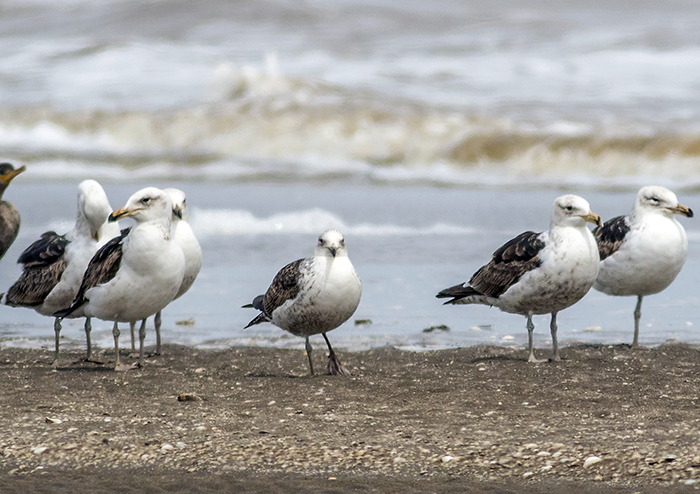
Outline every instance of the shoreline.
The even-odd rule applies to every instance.
[[[381,492],[482,492],[498,488],[506,492],[650,492],[663,488],[672,492],[693,492],[700,488],[700,391],[700,350],[680,344],[634,350],[625,345],[582,345],[562,348],[563,362],[528,365],[526,350],[483,346],[415,353],[388,348],[338,354],[353,376],[308,376],[304,351],[255,347],[208,350],[166,345],[162,356],[148,358],[144,368],[118,373],[105,366],[81,362],[82,352],[64,352],[57,369],[51,369],[51,351],[8,348],[0,350],[0,373],[3,385],[0,419],[0,467],[4,492],[22,492],[58,482],[68,490],[91,479],[119,478],[119,487],[151,485],[155,490],[177,478],[184,492],[203,483],[221,483],[225,492],[332,490],[377,489]],[[325,368],[320,351],[314,353],[316,368]],[[115,484],[104,484],[107,493]],[[109,360],[110,351],[99,354]]]

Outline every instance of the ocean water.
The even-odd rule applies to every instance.
[[[363,281],[363,298],[355,317],[373,321],[357,327],[351,320],[329,336],[337,348],[362,349],[389,344],[415,350],[480,344],[525,345],[525,318],[477,306],[443,307],[434,296],[440,289],[467,280],[504,241],[525,230],[546,230],[553,198],[570,191],[584,196],[604,219],[630,211],[638,187],[654,183],[673,188],[682,203],[700,210],[700,5],[690,0],[614,2],[592,0],[559,2],[366,0],[282,1],[2,0],[0,10],[0,159],[28,166],[4,195],[20,209],[23,220],[20,236],[0,264],[0,292],[8,288],[21,272],[13,260],[45,230],[68,231],[74,218],[76,185],[85,177],[101,181],[116,209],[135,191],[149,185],[179,188],[187,192],[193,227],[203,247],[204,267],[192,290],[164,311],[164,341],[213,348],[239,344],[301,347],[303,341],[267,324],[242,331],[255,312],[239,308],[265,289],[278,269],[294,259],[311,255],[319,233],[330,226],[343,230],[351,257]],[[688,263],[670,289],[644,300],[641,344],[656,345],[669,341],[700,343],[697,329],[700,228],[694,219],[681,218],[690,239]],[[593,293],[559,315],[560,342],[630,343],[635,300]],[[52,347],[52,322],[29,309],[1,308],[0,345]],[[63,346],[83,346],[80,322],[65,322]],[[94,321],[96,344],[111,347],[110,323]],[[548,347],[548,318],[536,318],[536,345]],[[426,333],[422,330],[442,323],[451,330]],[[176,321],[192,318],[195,326],[177,326]]]

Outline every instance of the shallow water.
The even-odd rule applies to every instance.
[[[238,308],[265,289],[277,270],[289,261],[312,254],[317,235],[328,226],[344,231],[351,258],[364,282],[364,295],[355,318],[372,319],[371,326],[344,325],[330,337],[338,347],[357,349],[390,344],[417,349],[489,343],[522,346],[526,339],[524,318],[481,307],[442,307],[434,295],[441,289],[466,280],[504,241],[525,230],[546,230],[552,199],[565,192],[581,193],[604,219],[629,212],[638,187],[654,183],[674,188],[682,202],[697,210],[700,187],[700,101],[696,96],[700,78],[700,3],[688,0],[621,2],[579,1],[496,1],[332,0],[300,2],[272,0],[169,2],[141,0],[4,0],[0,20],[0,159],[28,166],[5,195],[23,214],[21,235],[0,265],[0,284],[6,288],[18,277],[17,255],[46,229],[67,232],[74,216],[76,186],[84,177],[100,180],[116,209],[137,189],[149,185],[178,187],[187,192],[194,228],[204,248],[204,267],[192,291],[165,310],[165,341],[212,347],[240,344],[299,346],[302,341],[268,325],[241,330],[254,313]],[[641,343],[655,345],[672,338],[695,344],[699,231],[694,220],[681,219],[690,233],[690,259],[671,288],[644,301]],[[631,342],[633,299],[616,299],[594,292],[559,316],[561,342]],[[26,309],[1,308],[0,345],[51,346],[51,321]],[[81,345],[80,322],[66,322],[64,345]],[[95,322],[97,344],[111,347],[110,324]],[[548,319],[537,317],[537,346],[548,345]],[[423,333],[424,328],[443,323],[451,331]],[[195,318],[195,327],[175,325],[176,320]]]

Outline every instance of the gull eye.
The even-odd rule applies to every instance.
[[[152,198],[148,197],[145,197],[141,199],[141,203],[145,205],[149,204],[151,202]]]
[[[323,245],[323,239],[320,237],[319,236],[318,243],[319,245]]]

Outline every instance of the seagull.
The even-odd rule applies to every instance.
[[[182,283],[175,298],[177,299],[189,290],[198,275],[202,265],[202,250],[189,223],[189,210],[187,206],[185,193],[179,189],[170,188],[162,190],[171,198],[173,206],[173,215],[172,219],[173,239],[178,246],[182,249],[185,256],[185,271]],[[157,311],[154,319],[156,336],[156,355],[161,354],[161,311]],[[135,323],[130,323],[132,351],[135,349]]]
[[[329,349],[328,373],[332,375],[350,375],[349,371],[343,367],[332,347],[326,333],[338,327],[352,316],[359,304],[361,296],[361,282],[348,256],[343,235],[337,229],[328,229],[319,236],[314,257],[297,260],[283,267],[276,275],[266,293],[255,297],[252,303],[244,306],[258,309],[262,312],[248,324],[246,328],[264,322],[269,322],[297,336],[305,337],[310,374],[314,375],[312,356],[312,348],[309,341],[311,335],[322,334]]]
[[[497,307],[505,312],[520,314],[527,317],[529,353],[528,362],[541,362],[534,357],[532,316],[536,314],[551,314],[550,326],[553,348],[552,360],[559,360],[557,337],[557,313],[579,301],[590,289],[598,276],[599,257],[595,239],[585,223],[601,224],[600,217],[591,211],[587,201],[576,195],[564,195],[554,200],[549,231],[541,233],[525,232],[512,239],[495,251],[490,262],[478,270],[471,278],[468,284],[464,283],[443,290],[437,294],[437,298],[452,298],[444,304],[480,304]]]
[[[78,291],[85,270],[91,258],[101,245],[114,236],[119,234],[118,225],[106,222],[111,210],[106,194],[99,183],[93,180],[85,180],[79,184],[77,196],[77,216],[74,228],[62,236],[53,231],[46,232],[20,255],[18,262],[23,265],[23,271],[20,277],[8,291],[3,301],[4,305],[33,308],[42,315],[51,316],[58,310],[71,304]],[[58,361],[60,332],[62,328],[60,318],[56,317],[54,322],[55,348],[53,366],[57,366]],[[87,341],[87,361],[91,359],[90,321],[89,316],[84,323]]]
[[[26,170],[25,166],[15,169],[10,163],[2,163],[0,166],[0,260],[14,241],[18,233],[20,226],[20,215],[16,208],[10,203],[2,199],[4,192],[15,177]]]
[[[659,186],[646,186],[639,190],[632,212],[627,216],[620,216],[612,219],[593,231],[598,243],[601,261],[599,274],[593,288],[609,295],[620,296],[637,296],[637,303],[634,313],[634,336],[632,346],[638,347],[639,324],[643,296],[660,293],[671,284],[680,271],[686,260],[688,244],[686,233],[683,227],[675,218],[676,214],[693,217],[693,211],[689,208],[679,204],[676,195],[666,188]]]
[[[113,329],[116,356],[115,370],[127,370],[131,366],[122,366],[120,359],[118,322],[132,322],[143,320],[159,311],[172,301],[181,286],[185,268],[184,254],[172,239],[171,219],[173,207],[170,198],[160,189],[150,187],[141,190],[132,195],[124,207],[112,212],[108,219],[113,222],[128,217],[134,218],[136,224],[108,242],[94,255],[87,267],[77,296],[70,307],[55,314],[60,317],[84,315],[114,322]],[[145,335],[145,323],[140,326],[140,350],[139,365],[143,365],[143,346]]]

